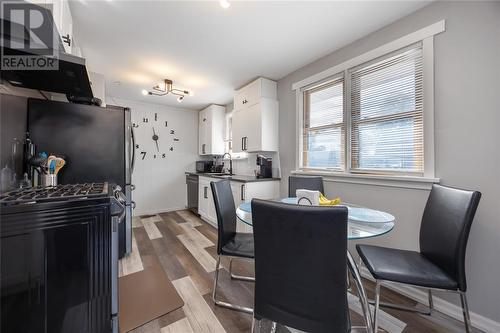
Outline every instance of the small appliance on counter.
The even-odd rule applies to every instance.
[[[259,167],[259,169],[257,172],[257,178],[272,178],[272,158],[266,157],[262,155],[257,155],[256,162],[256,163]]]
[[[199,160],[201,161],[196,161],[196,172],[199,173],[207,173],[212,172],[212,169],[214,165],[214,162],[211,160]]]

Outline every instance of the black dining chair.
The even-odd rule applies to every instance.
[[[377,314],[379,306],[384,306],[397,309],[422,313],[430,315],[433,309],[432,289],[456,292],[460,294],[466,332],[472,332],[466,296],[466,288],[465,257],[468,238],[472,222],[482,194],[476,191],[470,191],[437,185],[433,185],[423,213],[420,231],[420,252],[395,249],[376,246],[358,244],[356,248],[362,260],[376,281],[375,293],[374,328],[375,333],[377,329]],[[388,281],[411,285],[428,289],[429,308],[425,311],[421,311],[414,308],[393,304],[380,302],[380,286],[383,281]]]
[[[252,199],[252,214],[255,250],[255,272],[254,317],[252,323],[252,333],[256,320],[267,319],[272,321],[274,329],[277,323],[307,332],[349,332],[351,327],[348,308],[346,275],[347,271],[347,207],[318,207],[291,205],[275,202]]]
[[[217,246],[217,260],[215,272],[213,292],[213,300],[216,305],[243,312],[252,313],[253,309],[246,307],[222,301],[217,299],[217,288],[219,273],[220,261],[223,256],[230,258],[230,267],[229,272],[232,279],[247,281],[255,281],[256,278],[236,275],[232,273],[232,259],[248,259],[252,260],[254,257],[254,246],[253,235],[249,233],[240,233],[236,232],[236,210],[229,180],[216,181],[210,183],[214,201],[217,218],[218,233]]]
[[[300,176],[294,175],[289,177],[289,197],[296,197],[296,189],[302,189],[318,191],[324,194],[323,178],[320,176]]]

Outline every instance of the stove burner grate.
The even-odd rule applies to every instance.
[[[56,200],[72,199],[88,197],[94,197],[107,195],[108,189],[107,183],[85,183],[83,184],[76,184],[60,185],[53,187],[40,187],[21,189],[11,191],[4,194],[0,195],[0,204],[11,204]]]

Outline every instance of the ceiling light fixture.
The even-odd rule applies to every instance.
[[[222,8],[226,9],[230,7],[231,5],[231,3],[227,0],[220,0],[219,3]]]
[[[193,92],[185,90],[177,89],[173,87],[173,81],[168,79],[164,79],[163,81],[158,83],[157,85],[153,87],[153,91],[142,90],[142,94],[145,95],[163,96],[169,94],[178,96],[177,101],[181,103],[185,96],[193,96]]]

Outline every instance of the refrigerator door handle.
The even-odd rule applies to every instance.
[[[111,287],[111,292],[112,296],[111,305],[111,309],[112,315],[116,315],[118,312],[118,261],[119,263],[118,254],[118,229],[119,217],[113,215],[112,220],[111,247],[111,280],[112,278]]]
[[[133,173],[135,164],[135,159],[136,155],[135,152],[136,148],[135,141],[135,136],[133,126],[131,127],[131,131],[132,149],[131,166],[131,174]]]

